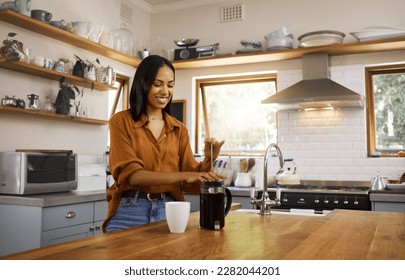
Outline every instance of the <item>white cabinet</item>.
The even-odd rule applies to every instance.
[[[12,205],[0,204],[0,256],[11,254],[41,247],[83,238],[102,233],[101,226],[107,214],[107,202],[103,200],[101,201],[89,202],[47,207],[38,207],[19,205]]]

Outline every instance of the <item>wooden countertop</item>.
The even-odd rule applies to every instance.
[[[185,233],[179,234],[171,234],[165,221],[134,228],[101,235],[51,246],[4,257],[4,259],[105,259],[109,260],[124,259],[144,259],[148,260],[157,259],[218,259],[222,260],[245,259],[264,259],[295,260],[306,259],[310,260],[333,259],[341,260],[345,259],[358,260],[377,259],[382,260],[405,259],[405,213],[396,213],[346,210],[335,210],[327,215],[318,217],[274,214],[270,216],[263,216],[253,213],[231,211],[226,218],[226,225],[222,230],[218,231],[199,229],[199,213],[195,212],[191,214],[189,223]]]

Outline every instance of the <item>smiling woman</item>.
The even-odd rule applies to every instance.
[[[211,163],[218,155],[223,142],[219,142],[213,138],[205,141],[205,151],[211,151],[206,153],[203,162],[197,162],[191,150],[188,132],[184,124],[171,116],[171,102],[174,94],[175,72],[172,64],[165,58],[155,55],[151,55],[142,60],[135,74],[130,96],[130,109],[115,114],[110,120],[110,151],[109,156],[111,173],[115,181],[114,185],[107,191],[107,200],[109,204],[108,216],[103,226],[104,231],[112,231],[159,221],[165,219],[165,202],[176,200],[184,200],[183,190],[192,193],[198,193],[200,180],[211,181],[220,180],[220,176],[211,171]]]

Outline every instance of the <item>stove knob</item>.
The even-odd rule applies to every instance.
[[[354,205],[358,205],[360,203],[358,201],[354,201]]]
[[[325,199],[324,203],[327,204],[329,203],[329,200]]]
[[[336,205],[340,202],[338,200],[334,200],[334,204]]]
[[[319,204],[320,200],[319,202],[319,199],[316,199],[314,200],[315,204]]]
[[[285,203],[289,202],[288,201],[287,197],[286,199],[285,197],[282,201]]]
[[[349,203],[346,199],[344,202],[345,206],[346,205]]]

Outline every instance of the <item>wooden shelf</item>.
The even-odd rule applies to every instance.
[[[323,46],[282,50],[267,51],[251,53],[220,56],[210,57],[206,57],[195,59],[176,61],[173,64],[176,69],[188,69],[208,67],[228,66],[233,65],[255,63],[296,59],[300,59],[303,55],[311,53],[324,52],[332,56],[356,54],[388,51],[405,50],[405,37],[398,38],[395,38],[347,44],[339,44]]]
[[[315,47],[289,49],[287,50],[279,50],[250,53],[208,57],[186,60],[176,61],[172,62],[176,69],[188,69],[225,66],[286,60],[299,59],[306,54],[318,52],[325,52],[332,56],[356,54],[388,51],[405,50],[405,37],[345,44],[339,44]],[[117,51],[58,28],[10,10],[0,11],[0,20],[52,38],[69,44],[110,58],[131,66],[137,67],[141,61],[139,58],[130,56]]]
[[[116,90],[116,88],[112,86],[106,84],[93,81],[83,78],[64,73],[27,63],[23,62],[13,62],[9,61],[4,58],[0,58],[0,68],[2,68],[39,77],[52,80],[59,81],[61,77],[65,77],[67,83],[68,83],[87,88],[94,89],[99,91]]]
[[[37,33],[66,43],[92,52],[115,60],[128,65],[136,67],[140,64],[140,59],[136,57],[130,56],[86,39],[74,34],[40,21],[18,13],[11,10],[0,11],[0,20],[23,28]]]
[[[25,109],[7,106],[0,105],[0,113],[15,115],[20,115],[33,117],[37,118],[48,119],[55,119],[55,120],[79,123],[95,125],[107,125],[109,121],[87,118],[77,117],[59,114],[45,112],[38,110]]]

